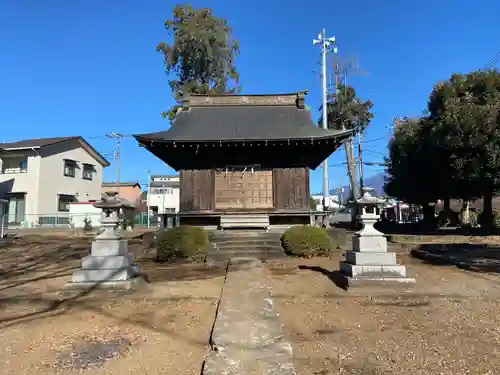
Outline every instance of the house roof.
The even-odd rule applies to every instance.
[[[191,95],[185,100],[170,129],[161,132],[133,135],[138,141],[175,142],[202,142],[280,140],[290,140],[329,139],[350,136],[350,131],[327,130],[316,127],[312,120],[311,114],[304,104],[305,91],[291,94],[265,95]]]
[[[83,137],[79,136],[69,136],[65,137],[60,137],[44,138],[30,139],[7,143],[0,143],[0,151],[11,151],[29,149],[33,148],[37,149],[57,144],[76,140],[80,142],[84,148],[98,160],[105,167],[110,165],[109,161],[87,142]]]
[[[137,182],[120,182],[119,185],[121,187],[133,187],[137,186],[141,189],[141,185]],[[117,182],[103,182],[102,185],[102,187],[115,187],[118,185]]]

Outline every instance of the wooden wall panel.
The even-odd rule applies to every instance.
[[[180,178],[180,212],[199,211],[206,211],[213,210],[215,197],[214,191],[215,179],[214,181],[215,174],[213,170],[203,169],[205,170],[181,170],[179,174]]]
[[[309,170],[306,166],[302,168],[277,168],[273,170],[273,198],[276,209],[309,209],[309,199],[310,195],[309,190]]]

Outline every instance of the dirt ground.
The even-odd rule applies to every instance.
[[[298,375],[355,374],[359,375],[442,374],[500,374],[500,280],[497,274],[465,271],[454,266],[430,265],[399,252],[399,261],[408,265],[408,275],[417,279],[417,284],[410,289],[392,288],[357,287],[344,291],[336,286],[337,274],[331,271],[337,270],[340,253],[330,259],[291,259],[284,263],[269,263],[273,294],[292,345]]]
[[[74,374],[86,369],[93,374],[199,374],[204,357],[209,349],[208,342],[224,277],[224,268],[206,268],[202,265],[169,267],[156,264],[138,243],[130,245],[149,280],[136,292],[114,292],[95,290],[86,295],[79,291],[69,291],[63,286],[71,277],[71,273],[80,266],[80,258],[89,253],[89,239],[23,238],[21,244],[0,250],[0,370],[1,374]]]

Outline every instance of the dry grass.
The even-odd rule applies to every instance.
[[[125,292],[93,291],[85,296],[81,291],[66,291],[64,286],[80,263],[80,257],[89,253],[89,239],[25,238],[23,243],[0,251],[0,336],[3,343],[0,347],[0,374],[73,374],[88,368],[91,374],[199,374],[204,357],[207,352],[210,333],[218,300],[223,282],[224,270],[216,268],[208,269],[198,265],[173,267],[159,266],[150,259],[138,243],[131,245],[143,269],[151,282],[133,293]]]
[[[356,288],[344,291],[335,286],[335,273],[329,272],[338,268],[339,256],[329,259],[291,260],[282,264],[270,264],[272,288],[284,323],[294,350],[295,363],[298,375],[360,374],[366,375],[385,374],[419,374],[497,374],[500,363],[500,325],[499,308],[500,284],[496,275],[464,271],[454,267],[430,266],[401,253],[399,261],[408,265],[410,275],[417,278],[417,284],[406,292],[400,289]]]

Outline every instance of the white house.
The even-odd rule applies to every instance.
[[[340,208],[339,199],[340,198],[336,195],[330,195],[326,197],[326,206],[331,209],[336,209]],[[316,205],[315,209],[318,211],[322,211],[323,209],[323,196],[321,195],[314,195],[314,194],[310,197],[315,200]]]
[[[151,175],[148,186],[147,203],[151,213],[156,214],[176,213],[179,211],[180,187],[180,180],[178,175]]]
[[[68,213],[70,202],[99,200],[101,196],[102,169],[110,165],[108,161],[80,136],[23,140],[11,143],[0,143],[0,199],[8,199],[8,223],[15,225],[30,226],[47,225],[64,225],[69,223]]]

